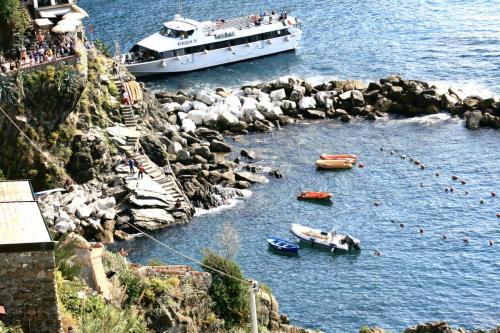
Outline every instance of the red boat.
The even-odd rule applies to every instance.
[[[333,194],[326,192],[325,192],[305,191],[300,193],[297,197],[298,200],[330,200]]]
[[[348,161],[352,163],[354,163],[357,161],[358,157],[357,155],[351,154],[321,154],[320,157],[320,159],[327,160],[343,160]]]

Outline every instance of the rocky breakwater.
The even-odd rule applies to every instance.
[[[264,132],[281,125],[292,123],[299,119],[307,118],[311,119],[338,118],[344,122],[350,122],[353,118],[373,120],[390,116],[410,117],[447,112],[465,119],[468,129],[484,126],[500,128],[500,102],[494,98],[483,99],[477,96],[465,96],[458,90],[450,89],[444,93],[440,93],[438,88],[422,81],[414,80],[405,80],[399,76],[390,76],[376,82],[372,82],[367,85],[362,81],[352,80],[337,80],[316,84],[309,81],[291,77],[285,77],[277,80],[231,90],[219,88],[212,92],[198,92],[190,95],[180,92],[173,94],[161,91],[155,95],[163,105],[164,112],[168,113],[171,123],[175,123],[185,132],[194,131],[201,126],[227,134],[234,133]]]
[[[404,330],[403,329],[403,333],[469,333],[467,332],[476,333],[496,333],[500,332],[500,327],[490,330],[476,329],[478,330],[468,331],[461,328],[455,329],[448,325],[447,321],[433,321],[435,322],[422,323]],[[378,327],[369,327],[365,326],[360,329],[359,333],[385,333],[386,331]]]

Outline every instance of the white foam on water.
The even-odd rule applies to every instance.
[[[394,119],[388,118],[385,122],[381,119],[375,123],[379,123],[383,122],[385,124],[389,123],[406,124],[419,124],[425,126],[430,126],[438,124],[445,122],[459,122],[463,120],[445,113],[439,113],[437,114],[428,115],[422,116],[409,118],[399,119]]]
[[[486,84],[482,83],[472,80],[466,81],[427,81],[430,85],[434,85],[437,87],[437,91],[441,94],[447,92],[450,87],[459,94],[461,98],[473,95],[479,96],[483,98],[488,98],[493,97],[497,98],[500,97],[491,90]]]
[[[197,208],[195,209],[195,213],[193,217],[196,217],[204,215],[218,213],[218,212],[230,209],[243,202],[243,199],[247,198],[252,196],[252,192],[249,190],[242,189],[244,190],[239,190],[242,195],[241,197],[237,196],[227,200],[225,204],[220,205],[220,206],[208,209]]]

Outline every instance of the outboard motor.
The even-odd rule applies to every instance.
[[[360,241],[351,237],[351,236],[348,235],[344,237],[343,241],[349,245],[349,248],[360,249]]]

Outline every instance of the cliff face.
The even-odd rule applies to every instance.
[[[3,103],[3,108],[33,143],[37,145],[41,152],[25,139],[5,116],[0,115],[0,139],[4,143],[0,153],[0,168],[6,178],[29,178],[36,190],[59,186],[68,177],[80,182],[88,181],[109,170],[110,156],[116,153],[109,144],[102,128],[111,122],[112,111],[117,104],[116,98],[120,94],[107,77],[106,59],[94,51],[89,52],[88,61],[86,52],[75,61],[63,62],[29,71],[24,71],[19,74],[16,86],[19,97],[15,103]]]

